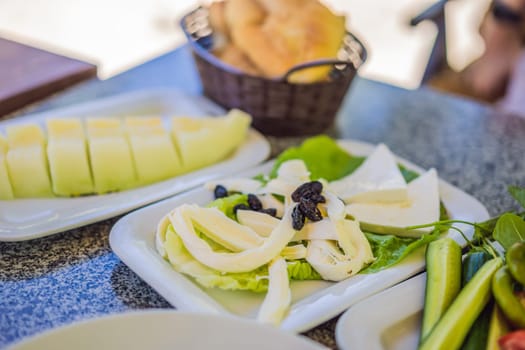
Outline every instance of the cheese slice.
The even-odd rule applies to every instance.
[[[440,216],[440,203],[438,183],[438,176],[435,169],[431,169],[409,183],[407,187],[408,197],[405,201],[394,203],[353,203],[346,206],[346,213],[359,221],[363,230],[366,230],[379,233],[392,233],[405,236],[418,236],[423,232],[431,231],[433,227],[415,230],[408,230],[404,229],[409,226],[428,224],[438,221]]]
[[[20,198],[43,197],[49,197],[53,196],[48,168],[47,158],[45,150],[45,145],[46,141],[43,132],[39,126],[35,124],[24,124],[22,125],[15,125],[7,128],[7,135],[8,149],[6,157],[7,168],[13,191],[15,197]]]
[[[47,154],[49,162],[50,173],[52,180],[54,194],[65,196],[74,196],[94,193],[94,188],[87,151],[86,139],[83,126],[81,120],[77,118],[69,118],[67,119],[49,119],[46,123],[48,134]]]
[[[372,153],[366,159],[361,166],[349,175],[341,179],[329,183],[329,189],[342,199],[347,203],[393,202],[403,201],[407,199],[407,185],[397,165],[395,158],[387,146],[383,144],[379,144]]]
[[[8,173],[6,161],[6,155],[8,147],[7,145],[7,141],[4,136],[0,135],[0,200],[6,200],[14,198],[14,196]]]

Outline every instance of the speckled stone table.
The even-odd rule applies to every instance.
[[[442,178],[476,197],[485,204],[492,216],[517,205],[506,193],[506,186],[510,184],[525,186],[525,120],[513,116],[501,114],[490,108],[465,99],[444,95],[428,89],[407,91],[372,81],[357,79],[350,90],[338,117],[336,127],[329,133],[342,138],[351,138],[374,143],[384,142],[397,154],[425,168],[435,167]],[[111,219],[33,241],[0,243],[0,348],[29,335],[72,322],[100,315],[150,308],[172,308],[165,300],[122,263],[109,247],[108,238],[111,227],[119,218]],[[27,108],[11,117],[24,113],[47,110],[111,95],[150,88],[174,88],[196,93],[201,90],[192,61],[187,49],[183,47],[114,78],[104,81],[89,81]],[[333,319],[307,332],[307,336],[335,349],[334,329],[337,319]],[[276,154],[285,147],[300,142],[301,138],[281,139],[271,138],[272,153]]]

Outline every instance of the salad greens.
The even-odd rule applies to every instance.
[[[352,172],[360,166],[365,158],[350,155],[344,150],[331,138],[325,135],[319,135],[305,140],[300,146],[287,149],[278,156],[270,173],[270,178],[275,178],[277,175],[277,171],[283,162],[293,159],[300,159],[304,161],[310,173],[311,180],[317,180],[322,178],[328,181],[332,181],[340,178]],[[322,157],[319,156],[322,149]]]
[[[351,155],[340,147],[335,140],[325,135],[320,135],[305,140],[300,146],[290,148],[279,155],[276,160],[270,175],[271,179],[276,176],[277,170],[282,163],[288,160],[295,159],[302,159],[311,173],[311,179],[325,179],[329,181],[336,180],[353,172],[363,163],[365,157]],[[364,232],[372,248],[376,261],[360,272],[369,273],[377,272],[394,265],[415,250],[438,238],[440,234],[438,229],[429,234],[425,234],[420,238],[414,238],[400,237],[393,235],[376,234],[369,232]],[[401,165],[397,165],[406,181],[410,182],[420,174]],[[441,215],[440,220],[448,220],[446,209],[441,202]],[[323,156],[319,158],[319,150],[323,150]]]
[[[206,207],[215,207],[224,213],[228,217],[236,221],[236,216],[234,212],[234,208],[236,205],[243,204],[248,205],[248,194],[234,194],[229,196],[217,199],[209,203]]]
[[[393,266],[415,251],[440,237],[454,220],[440,221],[430,231],[424,230],[411,237],[398,237],[393,230],[398,226],[394,225],[384,234],[369,232],[348,214],[346,203],[330,185],[334,180],[345,179],[363,164],[366,157],[351,155],[329,136],[321,135],[306,140],[299,146],[284,151],[277,159],[269,175],[264,174],[249,180],[252,187],[243,187],[239,184],[248,179],[232,179],[228,185],[220,184],[223,190],[219,193],[216,186],[215,196],[220,197],[203,207],[195,204],[183,204],[166,214],[157,227],[156,242],[157,250],[177,271],[190,277],[203,287],[214,287],[226,290],[241,290],[267,293],[256,319],[264,322],[279,323],[290,303],[289,282],[295,280],[316,280],[341,281],[357,273],[374,273]],[[385,159],[363,170],[364,182],[374,181],[380,185],[392,176],[386,175],[385,180],[369,180],[386,168],[404,185],[418,177],[418,173],[397,164],[404,181],[397,171],[395,158],[384,145],[379,145],[376,151],[386,148]],[[432,220],[447,220],[448,215],[442,203],[438,216],[437,177],[434,170],[433,174],[431,203]],[[405,203],[402,196],[396,203],[404,209]],[[384,197],[372,197],[374,201],[381,201]],[[516,189],[516,195],[521,199],[522,193]],[[417,229],[416,225],[400,229]]]
[[[311,174],[311,179],[325,179],[329,181],[338,179],[349,174],[358,168],[363,162],[365,157],[351,155],[339,146],[335,140],[325,135],[319,135],[305,140],[301,145],[287,149],[278,156],[270,173],[269,178],[275,178],[280,165],[286,161],[293,159],[303,160]],[[418,238],[399,237],[394,235],[377,234],[369,232],[364,232],[370,244],[376,260],[366,268],[360,273],[374,273],[392,266],[400,261],[412,252],[432,241],[439,238],[443,230],[447,230],[449,226],[441,225],[439,228]],[[321,279],[320,275],[304,259],[288,263],[288,271],[291,279],[301,280],[306,279]],[[216,207],[229,217],[235,219],[233,207],[238,204],[247,204],[247,195],[235,194],[227,197],[218,199],[210,203],[208,207]],[[400,165],[398,166],[407,183],[418,177],[418,173]],[[445,207],[441,203],[441,220],[447,220],[448,216]],[[323,150],[323,157],[319,157],[319,150]],[[267,283],[260,289],[265,290]],[[264,175],[260,175],[259,179],[264,179]],[[230,274],[227,278],[233,278]]]
[[[361,273],[374,273],[394,265],[405,257],[419,248],[427,245],[428,243],[437,239],[441,236],[441,232],[439,230],[435,230],[430,233],[422,235],[420,238],[416,238],[400,237],[392,235],[377,234],[365,232],[365,234],[371,245],[373,254],[376,259],[371,265],[361,271]]]

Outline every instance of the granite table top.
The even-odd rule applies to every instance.
[[[511,184],[525,186],[525,119],[503,114],[488,106],[455,96],[446,95],[427,88],[408,91],[373,81],[357,78],[353,84],[338,115],[335,126],[330,132],[333,136],[386,144],[398,155],[424,168],[437,168],[440,177],[480,200],[492,215],[517,208],[517,204],[506,193],[506,186]],[[110,219],[36,240],[20,242],[0,242],[0,349],[25,337],[62,325],[96,316],[140,309],[167,308],[173,307],[124,264],[111,250],[108,240],[110,229],[120,217]],[[91,80],[76,86],[9,116],[14,117],[27,113],[48,110],[94,99],[132,91],[156,88],[172,88],[198,94],[201,88],[196,71],[187,48],[183,47],[106,81]],[[305,333],[309,337],[331,348],[338,348],[333,335],[337,317]],[[300,142],[302,138],[271,138],[272,155],[278,154],[282,149]],[[1,206],[9,204],[0,203],[0,227],[1,223]]]

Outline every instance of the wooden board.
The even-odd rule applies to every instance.
[[[0,116],[6,114],[79,82],[96,76],[96,66],[77,60],[69,58],[8,40],[0,38]]]

